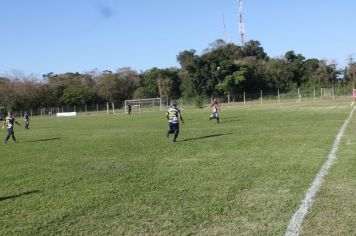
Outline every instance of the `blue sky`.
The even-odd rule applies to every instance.
[[[27,74],[33,73],[39,76],[45,73],[84,72],[94,69],[115,71],[123,67],[130,67],[140,72],[154,67],[165,68],[173,66],[179,67],[176,58],[180,51],[194,49],[200,53],[218,38],[224,38],[223,23],[223,15],[225,20],[227,40],[238,44],[238,11],[237,0],[0,0],[0,74],[10,73],[14,70],[20,70]],[[356,53],[356,15],[356,1],[352,0],[244,0],[244,13],[246,40],[258,40],[271,58],[281,56],[290,49],[308,58],[333,59],[341,66],[346,66],[348,54]]]

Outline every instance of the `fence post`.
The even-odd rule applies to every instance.
[[[246,103],[245,92],[245,90],[243,94],[244,104]]]
[[[260,93],[261,105],[262,103],[262,99],[263,101],[262,95],[263,97],[262,91],[261,89]]]
[[[323,88],[321,88],[321,93],[320,97],[322,98],[322,94]]]
[[[109,115],[109,102],[106,103],[107,109],[107,115]]]
[[[334,93],[334,86],[332,86],[332,92],[333,100],[335,100]]]
[[[96,104],[96,110],[98,114],[99,111],[98,104]]]
[[[111,104],[113,112],[114,115],[115,113],[115,106],[113,101]]]
[[[228,91],[228,102],[230,105],[230,93]]]
[[[314,101],[315,99],[316,93],[315,88],[314,86]]]
[[[278,103],[280,103],[280,97],[279,88],[278,91]]]

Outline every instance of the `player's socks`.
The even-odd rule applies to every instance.
[[[176,142],[177,136],[178,138],[178,133],[175,133],[174,136],[173,142]]]

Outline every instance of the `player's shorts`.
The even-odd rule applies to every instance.
[[[7,131],[8,131],[8,135],[12,135],[14,132],[13,133],[13,128],[8,128]]]
[[[212,118],[217,118],[218,117],[218,113],[217,112],[213,112],[211,115]]]
[[[169,128],[171,132],[175,132],[178,131],[179,133],[179,123],[169,123]]]

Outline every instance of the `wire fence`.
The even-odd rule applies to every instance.
[[[282,92],[278,90],[272,91],[265,91],[261,90],[258,92],[243,92],[235,94],[229,94],[224,96],[220,96],[219,98],[221,102],[230,103],[238,102],[242,103],[257,102],[261,103],[268,102],[281,102],[294,100],[298,102],[303,102],[315,100],[334,100],[343,97],[352,97],[352,88],[344,87],[330,87],[328,88],[324,88],[302,89],[298,89],[286,92]]]
[[[272,91],[263,91],[263,90],[252,92],[242,92],[234,94],[229,94],[217,97],[218,101],[222,103],[257,104],[272,103],[278,103],[291,101],[300,102],[305,102],[317,100],[332,100],[349,97],[352,97],[352,87],[339,87],[318,88],[310,89],[297,89],[286,92],[282,92],[278,90]],[[13,111],[14,115],[18,117],[22,117],[26,111],[31,116],[52,116],[58,113],[75,112],[78,114],[119,114],[128,113],[125,109],[125,103],[112,103],[106,102],[108,103],[81,105],[83,106],[73,105],[67,105],[52,107],[33,108],[25,111],[26,110]],[[165,110],[169,105],[169,100],[165,99],[162,99],[161,109],[157,109],[153,104],[152,110],[149,106],[144,109],[132,109],[133,113]],[[182,98],[177,100],[177,105],[182,108],[195,105],[194,101]],[[202,103],[205,104],[209,104],[211,97],[204,97]],[[1,110],[3,112],[2,116],[4,116],[4,109]]]

